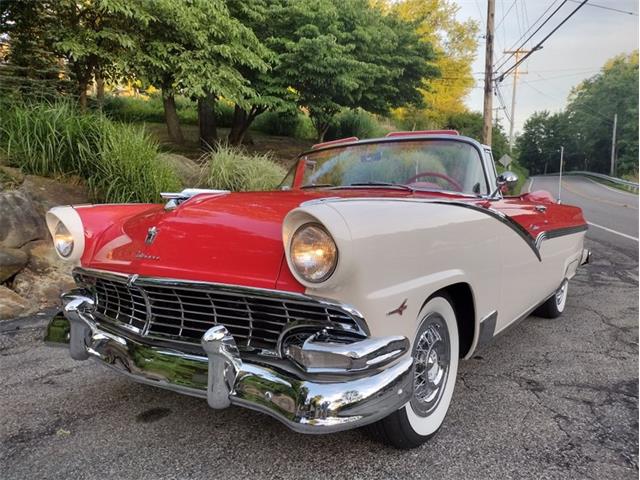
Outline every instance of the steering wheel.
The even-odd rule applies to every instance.
[[[406,181],[407,184],[415,183],[419,179],[425,177],[439,178],[446,181],[455,188],[455,191],[463,191],[462,187],[458,181],[447,175],[442,173],[436,172],[425,171],[417,174]]]

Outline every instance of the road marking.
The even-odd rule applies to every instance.
[[[617,231],[591,222],[587,222],[589,225],[609,232],[623,237],[637,242],[640,242],[639,238],[628,235]]]
[[[568,191],[578,196],[594,201],[618,207],[628,208],[634,210],[638,210],[638,208],[634,206],[627,204],[623,204],[611,201],[581,193],[571,188],[567,184],[564,180],[562,183],[562,187]]]
[[[635,194],[634,193],[610,187],[592,179],[588,177],[582,177],[585,178],[595,184],[605,188],[616,193],[618,193],[630,195],[634,196],[636,198],[639,196]]]

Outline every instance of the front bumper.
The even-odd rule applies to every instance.
[[[347,372],[324,372],[304,371],[289,360],[267,359],[254,355],[241,357],[233,339],[222,325],[214,326],[204,334],[201,342],[205,355],[195,354],[180,350],[174,345],[155,344],[99,321],[91,314],[92,300],[88,297],[71,293],[63,296],[64,314],[54,317],[48,325],[45,341],[52,344],[68,344],[72,358],[79,360],[93,358],[135,381],[206,399],[212,408],[224,408],[233,404],[267,413],[284,423],[293,430],[304,433],[327,433],[359,427],[382,419],[408,402],[412,394],[413,382],[413,359],[405,353],[408,341],[401,352],[397,352],[398,336],[387,339],[369,339],[355,343],[348,353],[354,360],[354,364],[365,367]],[[390,357],[389,347],[397,348],[392,362],[385,361]],[[336,349],[335,355],[344,355],[344,344]]]

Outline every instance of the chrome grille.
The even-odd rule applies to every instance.
[[[301,295],[255,289],[178,281],[155,280],[147,278],[138,278],[131,282],[124,276],[83,271],[76,271],[76,282],[92,289],[96,296],[96,315],[99,319],[132,329],[142,335],[155,338],[175,340],[199,344],[202,335],[212,326],[218,324],[224,325],[233,336],[239,348],[275,351],[278,339],[283,330],[293,322],[308,322],[329,325],[348,335],[364,336],[362,320],[338,306]]]

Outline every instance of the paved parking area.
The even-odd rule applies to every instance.
[[[530,317],[462,365],[448,418],[435,439],[420,448],[406,453],[383,447],[359,430],[327,436],[305,436],[291,432],[267,416],[237,408],[212,412],[204,401],[129,382],[92,362],[73,362],[66,351],[42,345],[43,317],[0,323],[0,475],[2,479],[209,478],[349,478],[432,478],[553,478],[636,479],[638,475],[638,252],[590,240],[595,262],[581,271],[571,284],[566,315],[554,321]]]

